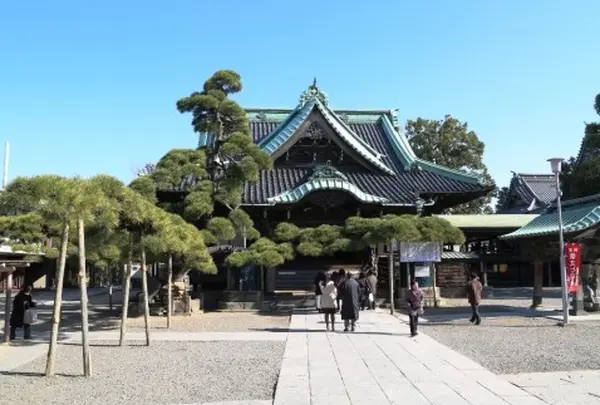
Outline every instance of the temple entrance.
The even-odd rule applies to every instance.
[[[293,261],[283,265],[275,270],[275,291],[314,291],[314,280],[316,275],[320,270],[329,273],[343,269],[356,273],[360,272],[363,264],[363,260],[365,255],[361,252],[343,252],[331,257],[314,258],[308,257],[298,257]]]

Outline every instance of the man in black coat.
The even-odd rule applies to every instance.
[[[343,295],[342,302],[341,316],[344,321],[344,332],[347,332],[351,327],[351,331],[355,331],[355,323],[359,317],[359,310],[360,288],[358,282],[352,277],[352,273],[348,272],[347,277],[341,289],[342,295]]]
[[[10,320],[10,339],[12,340],[16,338],[16,329],[23,326],[24,332],[24,339],[30,339],[31,335],[29,323],[25,323],[25,312],[29,309],[34,308],[36,304],[32,301],[31,292],[31,286],[26,286],[17,294],[13,302],[13,307]]]

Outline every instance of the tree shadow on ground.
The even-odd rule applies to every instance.
[[[398,333],[375,331],[365,331],[357,330],[353,332],[344,332],[342,327],[333,331],[327,331],[325,328],[321,329],[295,328],[254,328],[249,330],[255,331],[277,333],[303,333],[318,334],[329,333],[352,334],[371,335],[394,336],[409,336],[409,333]],[[360,325],[356,327],[360,328]]]
[[[492,296],[488,299],[492,300],[513,299],[524,299],[531,300],[533,296],[533,287],[520,287],[500,288],[494,287],[492,291]],[[544,287],[542,291],[542,297],[548,299],[561,299],[561,291],[560,287]]]
[[[522,307],[503,305],[490,304],[492,305],[480,305],[479,312],[482,318],[528,318],[545,317],[557,313],[557,310],[552,309],[544,311]],[[426,308],[422,317],[430,322],[433,321],[449,321],[463,319],[470,319],[472,312],[471,306],[461,306],[457,307]],[[401,309],[400,313],[407,315],[405,311]]]
[[[45,374],[41,372],[36,372],[16,371],[1,371],[0,376],[9,376],[30,377],[34,377],[38,378],[45,377]],[[54,375],[59,377],[76,378],[87,378],[82,375],[72,374],[61,373],[57,373]]]

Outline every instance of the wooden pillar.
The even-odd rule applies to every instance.
[[[534,308],[542,305],[543,287],[543,283],[544,265],[543,261],[539,260],[534,260],[534,282],[533,293],[532,308]]]
[[[486,263],[484,261],[480,261],[480,271],[482,274],[482,276],[483,286],[486,287],[488,286],[488,282],[487,267]]]
[[[9,344],[10,340],[10,323],[12,300],[13,277],[13,273],[14,269],[7,272],[6,288],[5,295],[5,313],[4,336],[4,342]]]
[[[553,287],[554,283],[553,284],[552,271],[552,262],[548,262],[546,263],[548,275],[548,285],[549,287]]]

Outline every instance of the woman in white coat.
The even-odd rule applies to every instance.
[[[338,292],[334,282],[328,274],[327,281],[323,290],[321,302],[322,311],[324,314],[326,326],[326,329],[329,330],[329,325],[331,321],[331,330],[335,332],[335,324],[336,302]]]

